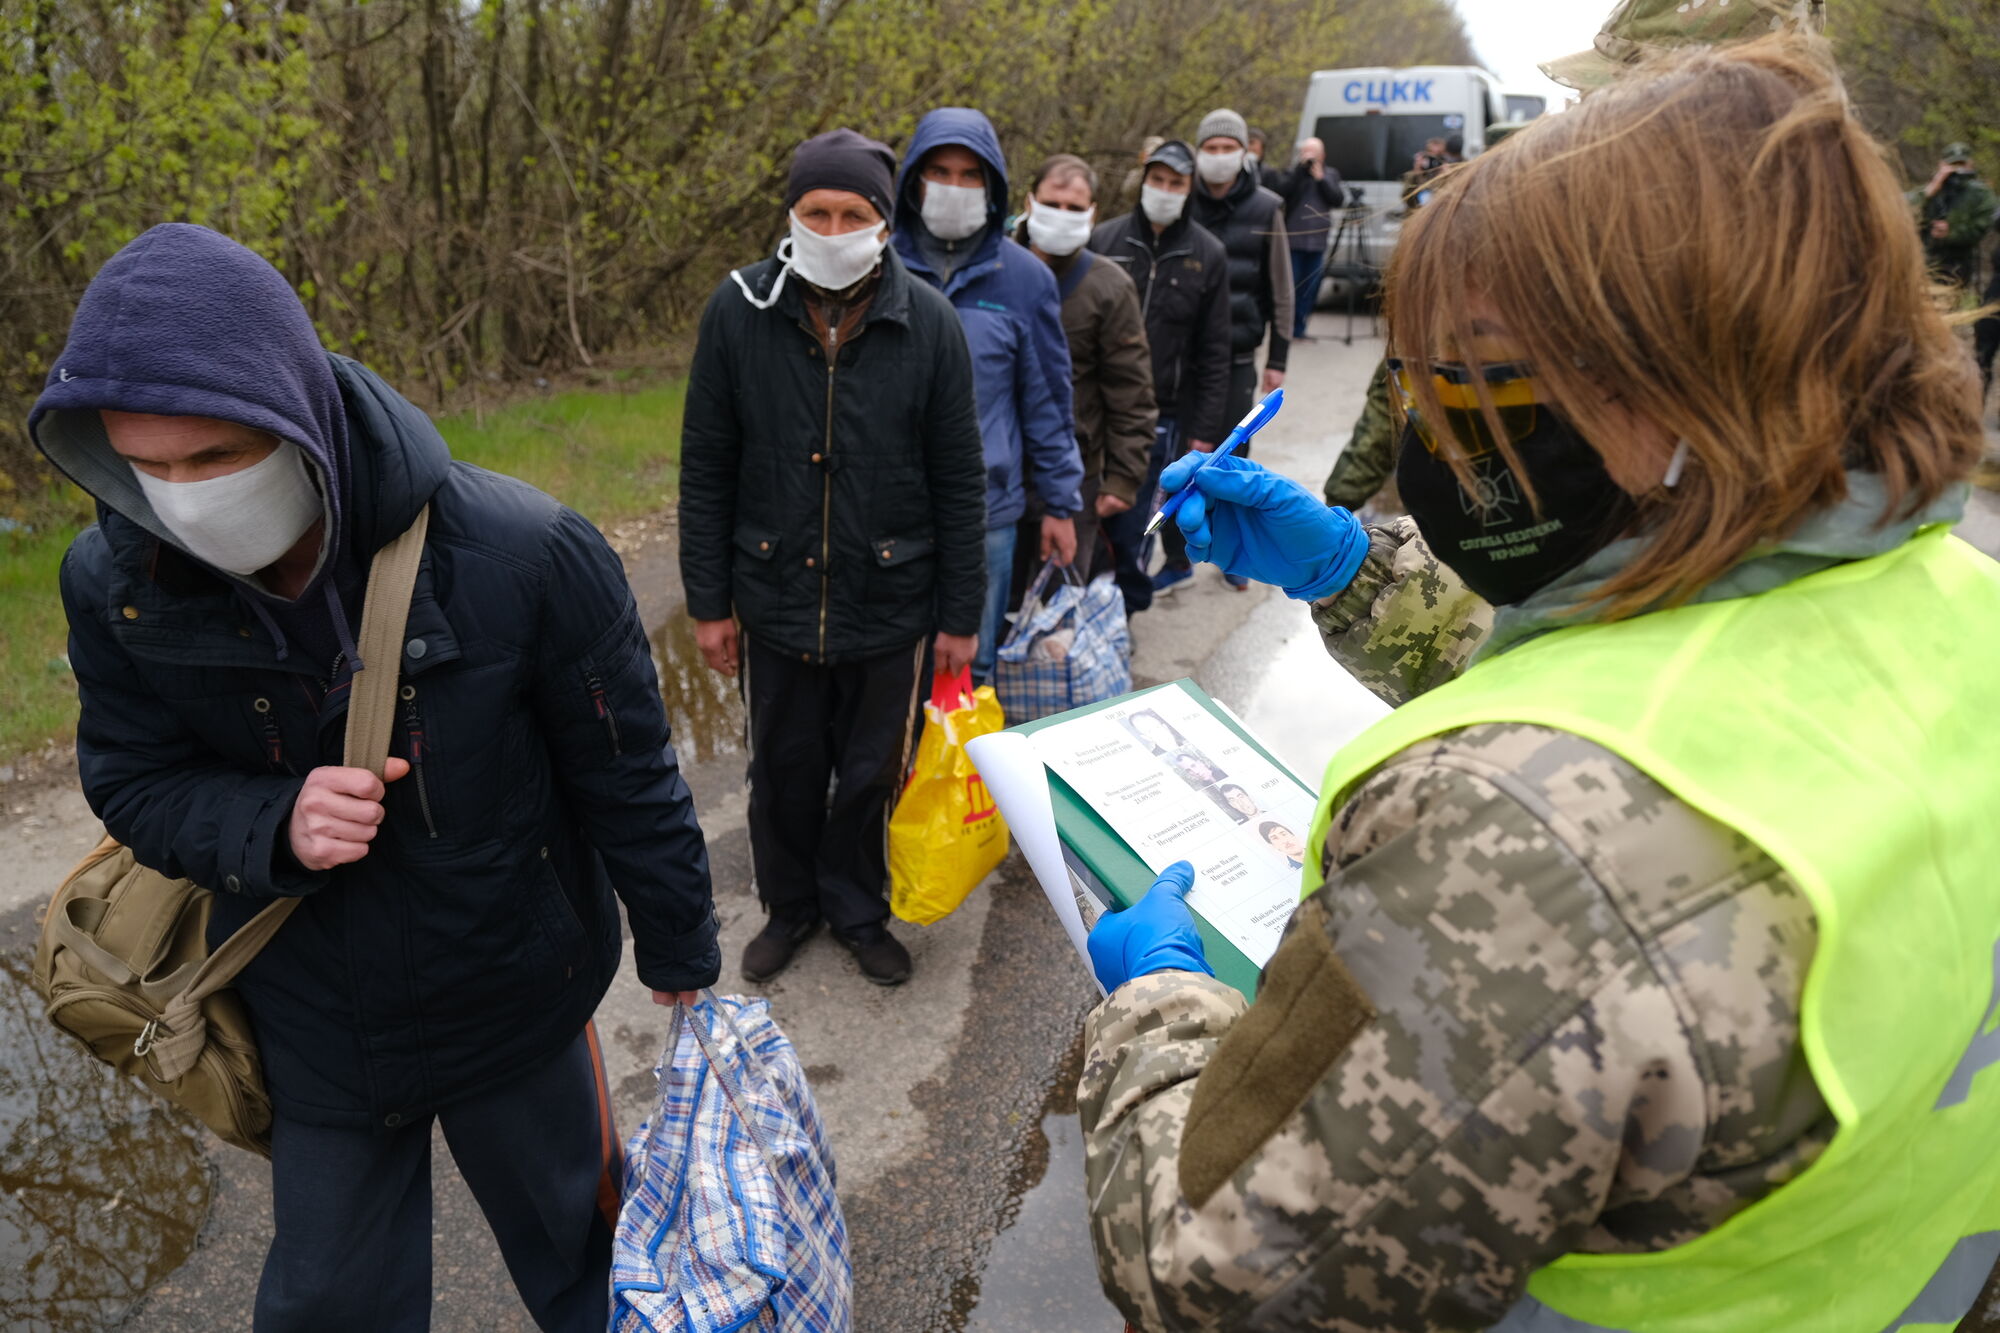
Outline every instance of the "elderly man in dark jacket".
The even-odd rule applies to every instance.
[[[720,966],[704,842],[672,749],[645,636],[619,561],[588,521],[526,485],[454,461],[429,419],[363,366],[322,350],[307,312],[276,269],[248,250],[204,228],[172,223],[149,230],[108,262],[87,290],[29,427],[50,460],[98,501],[99,523],[76,538],[60,577],[80,698],[79,776],[94,810],[145,866],[213,888],[212,946],[278,895],[305,899],[235,984],[254,1023],[273,1107],[273,1239],[255,1304],[258,1330],[424,1328],[431,1308],[430,1152],[435,1121],[494,1231],[519,1291],[542,1329],[602,1329],[621,1167],[591,1017],[618,964],[622,941],[615,892],[627,905],[640,980],[663,1002],[714,982]],[[401,704],[384,786],[340,754],[368,564],[428,504],[432,516],[399,661]]]
[[[1092,234],[1089,248],[1120,266],[1132,278],[1139,298],[1151,353],[1158,422],[1153,450],[1135,509],[1105,519],[1128,615],[1150,607],[1155,585],[1144,568],[1149,543],[1142,538],[1161,470],[1181,455],[1185,441],[1202,450],[1213,449],[1235,423],[1227,414],[1232,354],[1227,255],[1220,241],[1191,220],[1188,207],[1195,165],[1193,149],[1181,140],[1158,143],[1145,157],[1139,203],[1130,213],[1101,223]],[[1168,523],[1163,533],[1170,568],[1190,570],[1177,526]]]
[[[910,955],[886,928],[886,817],[909,761],[927,653],[952,674],[971,662],[982,618],[987,510],[980,433],[967,340],[950,302],[910,274],[884,239],[894,211],[893,157],[882,144],[840,129],[806,142],[795,152],[786,199],[791,225],[777,256],[730,275],[711,298],[700,327],[683,420],[680,565],[699,645],[710,667],[741,676],[750,732],[749,821],[756,884],[770,921],[743,953],[742,973],[754,982],[776,975],[823,920],[873,983],[896,985],[910,976]]]
[[[1157,420],[1145,323],[1134,284],[1118,264],[1102,260],[1085,248],[1095,224],[1098,177],[1086,161],[1071,154],[1058,154],[1044,163],[1031,182],[1027,210],[1014,238],[1050,266],[1058,281],[1062,323],[1070,353],[1075,424],[1083,465],[1083,507],[1077,518],[1077,572],[1088,581],[1097,566],[1100,520],[1132,510],[1145,477]],[[1041,513],[1032,498],[1015,546],[1015,600],[1019,599],[1038,562],[1033,558]]]

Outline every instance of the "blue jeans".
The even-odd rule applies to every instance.
[[[986,598],[973,668],[976,683],[990,683],[995,665],[997,649],[1005,630],[1005,617],[1012,578],[1016,531],[1015,524],[1009,523],[986,530]]]
[[[1327,251],[1323,245],[1318,248],[1307,250],[1292,249],[1291,256],[1295,289],[1294,298],[1295,308],[1292,337],[1296,339],[1306,335],[1308,320],[1317,302],[1323,276]]]

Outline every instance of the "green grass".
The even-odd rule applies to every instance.
[[[686,381],[679,378],[638,388],[566,391],[477,415],[465,411],[437,421],[455,457],[521,479],[553,495],[602,526],[661,510],[677,493],[679,442]]]
[[[464,412],[439,418],[438,424],[455,457],[520,478],[560,498],[602,526],[661,510],[677,493],[679,440],[685,381],[678,379],[647,384],[560,392],[482,413]],[[74,685],[64,661],[67,630],[57,584],[60,561],[79,527],[59,524],[28,535],[0,533],[0,765],[48,740],[73,736],[76,709]]]

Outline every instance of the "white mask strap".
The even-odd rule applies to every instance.
[[[731,276],[742,291],[747,301],[757,310],[769,310],[779,298],[786,279],[792,269],[792,239],[788,234],[777,247],[776,254],[780,264],[780,268],[767,298],[759,300],[743,277],[741,270],[731,270]]]
[[[1668,489],[1676,488],[1683,475],[1690,455],[1690,446],[1687,438],[1682,438],[1678,441],[1663,479],[1663,486]]]

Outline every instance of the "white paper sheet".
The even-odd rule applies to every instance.
[[[1088,931],[1079,906],[1054,819],[1046,769],[1030,736],[1004,731],[974,738],[967,743],[967,751],[1076,951],[1096,985],[1086,945]]]
[[[1033,750],[1157,873],[1178,860],[1190,860],[1197,872],[1189,904],[1260,968],[1269,959],[1299,898],[1306,839],[1317,802],[1312,792],[1264,756],[1179,687],[1169,686],[1131,697],[1097,713],[1046,728],[1033,736]]]

